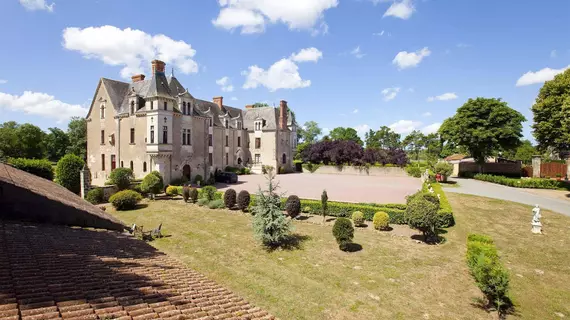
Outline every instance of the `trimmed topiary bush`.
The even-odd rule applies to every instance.
[[[189,193],[189,197],[192,203],[196,203],[196,202],[198,199],[198,190],[195,188],[190,188]]]
[[[166,189],[166,195],[170,196],[174,196],[178,195],[178,188],[177,186],[173,186],[169,185]]]
[[[160,172],[154,171],[150,173],[143,179],[143,180],[141,184],[141,191],[144,193],[148,193],[152,195],[152,198],[154,198],[154,195],[161,193],[164,187],[163,180],[159,173]]]
[[[215,197],[217,189],[213,186],[206,186],[202,188],[202,197],[208,200],[209,201],[211,201],[215,199]]]
[[[328,212],[328,195],[326,191],[327,190],[323,190],[321,197],[322,212],[323,220],[323,224],[325,224],[326,216]]]
[[[301,206],[300,200],[298,196],[294,195],[292,195],[288,197],[288,198],[285,205],[285,209],[291,218],[294,218],[298,216],[300,212]]]
[[[434,169],[435,173],[438,174],[443,175],[441,176],[447,177],[451,176],[453,172],[453,165],[449,163],[443,162],[439,162],[435,164]]]
[[[52,164],[49,160],[45,159],[37,159],[15,158],[8,158],[8,164],[18,169],[35,175],[49,180],[53,180],[54,174]]]
[[[104,202],[104,192],[102,188],[95,188],[88,191],[85,197],[85,200],[93,204],[99,204]]]
[[[226,190],[224,194],[224,202],[225,206],[229,209],[233,209],[235,207],[237,195],[235,190],[230,188],[231,189]]]
[[[354,224],[354,226],[359,227],[363,226],[365,220],[364,215],[363,213],[359,211],[356,211],[352,213],[352,220]]]
[[[110,197],[109,202],[118,210],[130,210],[135,209],[137,204],[142,198],[140,194],[134,191],[130,190],[124,190],[116,193]]]
[[[210,201],[207,199],[205,198],[201,198],[197,200],[197,204],[200,206],[204,206],[207,205]]]
[[[388,230],[389,228],[390,217],[387,213],[380,211],[376,212],[373,218],[373,224],[375,229],[378,230]]]
[[[56,168],[56,182],[74,193],[79,194],[80,192],[80,172],[85,164],[83,160],[79,157],[73,154],[68,154],[61,158],[58,162]]]
[[[129,188],[131,183],[134,178],[133,171],[129,168],[117,168],[113,170],[109,176],[109,181],[108,179],[109,184],[113,184],[117,187],[119,191],[124,190]]]
[[[225,205],[223,200],[213,200],[208,203],[208,207],[211,209],[220,209],[225,208]]]
[[[183,190],[182,194],[183,196],[184,202],[188,202],[188,201],[190,197],[190,188],[192,187],[187,186],[183,186]]]
[[[432,194],[421,193],[416,195],[410,200],[405,213],[405,218],[409,226],[422,232],[424,236],[424,241],[428,243],[434,243],[438,241],[437,226],[438,228],[438,219],[439,201],[435,201],[437,197],[434,198]]]
[[[346,218],[338,218],[335,222],[332,231],[334,237],[339,245],[340,250],[344,251],[348,251],[348,245],[351,243],[354,236],[354,228],[350,220]]]
[[[238,195],[237,202],[238,209],[239,209],[244,212],[248,209],[250,202],[251,197],[250,196],[249,192],[245,190],[241,190]]]
[[[203,177],[199,174],[195,176],[193,181],[194,181],[195,184],[199,185],[203,184]]]

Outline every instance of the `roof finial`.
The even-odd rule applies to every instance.
[[[171,76],[174,77],[174,69],[172,66],[172,69]]]

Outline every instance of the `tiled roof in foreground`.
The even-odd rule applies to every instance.
[[[253,306],[229,291],[203,276],[191,270],[142,241],[125,234],[112,231],[95,231],[56,225],[23,223],[0,219],[0,319],[159,319],[274,319],[271,315]]]

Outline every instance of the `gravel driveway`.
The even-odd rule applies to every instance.
[[[408,177],[370,176],[344,175],[298,173],[293,174],[277,175],[276,178],[280,187],[278,191],[288,196],[294,194],[301,198],[310,199],[319,199],[324,188],[327,190],[329,201],[387,203],[405,203],[405,197],[414,193],[421,188],[421,183],[420,179]],[[237,191],[246,190],[252,193],[258,192],[259,186],[265,189],[267,181],[263,175],[240,175],[238,184],[217,184],[216,187],[221,190],[232,188]]]
[[[469,194],[474,195],[517,202],[533,206],[537,204],[543,208],[570,216],[570,201],[561,199],[559,194],[551,193],[539,193],[532,189],[513,188],[487,182],[480,181],[472,179],[466,179],[454,178],[453,181],[458,181],[459,187],[454,187],[444,188],[445,192]]]

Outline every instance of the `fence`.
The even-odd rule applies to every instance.
[[[490,174],[500,175],[512,177],[521,177],[521,163],[484,163],[480,168],[479,164],[472,162],[460,162],[459,165],[458,176],[467,176],[479,173],[483,173]]]
[[[550,178],[559,177],[566,177],[567,171],[567,166],[565,163],[553,162],[549,162],[547,163],[541,163],[540,166],[540,173],[541,177],[552,177]]]
[[[526,166],[522,168],[522,176],[525,177],[533,177],[533,167],[531,166]]]

